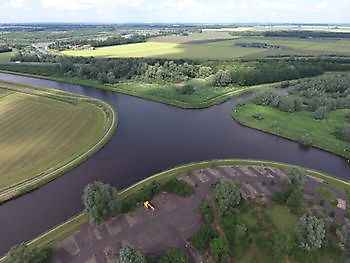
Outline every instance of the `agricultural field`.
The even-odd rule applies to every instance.
[[[29,87],[20,86],[13,84],[1,82],[0,87],[0,181],[0,191],[20,182],[37,177],[64,165],[81,155],[98,143],[105,134],[110,125],[109,120],[102,108],[93,103],[86,100],[78,100],[77,96],[55,91],[42,93]]]
[[[187,58],[190,59],[220,59],[251,58],[261,58],[269,56],[298,55],[304,56],[309,55],[317,56],[320,55],[330,55],[334,54],[341,55],[350,55],[350,40],[337,40],[286,38],[278,37],[274,38],[270,37],[245,37],[233,39],[229,39],[229,35],[220,32],[215,34],[209,34],[205,33],[203,38],[198,37],[199,33],[194,36],[170,36],[152,39],[148,42],[135,44],[122,45],[103,47],[94,49],[69,50],[63,51],[62,54],[70,56],[84,56],[107,57],[153,57],[175,59]],[[255,42],[271,44],[283,46],[282,49],[271,49],[248,47],[241,47],[234,44],[240,42]]]

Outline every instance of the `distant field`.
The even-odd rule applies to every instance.
[[[287,55],[316,55],[314,56],[335,54],[342,55],[350,55],[350,40],[338,40],[282,38],[247,37],[231,40],[222,40],[229,37],[221,32],[217,34],[204,34],[202,38],[198,37],[198,33],[188,37],[180,36],[179,37],[173,36],[157,38],[145,43],[103,47],[93,50],[89,49],[81,50],[72,50],[62,51],[63,54],[71,56],[85,56],[108,57],[159,57],[173,59],[185,58],[194,59],[233,59],[242,57],[253,58],[260,58],[268,56]],[[260,42],[284,46],[284,49],[270,49],[243,47],[234,46],[236,42]]]
[[[106,115],[101,108],[96,105],[85,100],[66,101],[56,96],[57,92],[49,95],[42,96],[35,93],[30,93],[30,88],[7,83],[0,82],[0,190],[25,180],[32,179],[56,168],[60,167],[88,150],[102,138],[110,124],[107,119]],[[24,90],[26,93],[5,90],[6,87]]]
[[[12,52],[2,52],[4,53],[0,53],[0,61],[10,61],[11,55]]]

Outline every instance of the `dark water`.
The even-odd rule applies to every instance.
[[[86,184],[95,180],[100,180],[113,184],[119,189],[125,187],[157,172],[177,165],[195,161],[223,158],[246,158],[270,160],[286,162],[316,169],[330,173],[343,178],[350,179],[350,167],[345,160],[329,153],[316,149],[303,149],[296,143],[241,126],[232,120],[230,114],[235,98],[223,104],[202,110],[185,110],[162,104],[115,93],[63,83],[0,73],[0,79],[53,88],[77,93],[101,99],[114,106],[119,114],[119,127],[114,137],[102,150],[77,168],[45,186],[33,192],[4,204],[0,206],[0,254],[4,253],[12,246],[22,241],[30,240],[53,226],[62,222],[82,210],[81,198],[83,189]]]

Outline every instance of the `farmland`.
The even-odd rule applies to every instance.
[[[112,121],[101,105],[82,99],[77,96],[61,92],[49,92],[8,83],[0,82],[0,137],[1,141],[0,154],[0,191],[17,184],[43,175],[67,164],[90,149],[100,141],[110,127]]]
[[[198,33],[193,36],[171,36],[156,38],[144,43],[112,46],[97,48],[95,50],[91,49],[67,50],[61,53],[69,56],[84,56],[107,57],[151,57],[175,59],[225,59],[248,58],[262,58],[272,56],[298,55],[303,56],[310,55],[314,56],[323,55],[350,55],[350,40],[344,39],[307,39],[274,37],[242,37],[234,39],[224,40],[230,36],[219,32],[220,33],[210,34],[202,33],[204,37],[200,37]],[[260,42],[270,44],[283,46],[283,49],[269,49],[234,46],[239,42]]]

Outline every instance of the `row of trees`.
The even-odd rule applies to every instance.
[[[88,45],[92,47],[100,47],[116,45],[120,45],[136,43],[141,43],[146,41],[147,37],[143,35],[135,34],[129,34],[131,35],[123,36],[109,37],[105,39],[84,39],[64,40],[56,41],[52,43],[48,46],[50,49],[54,49],[60,51],[62,51],[70,48],[73,47]]]

